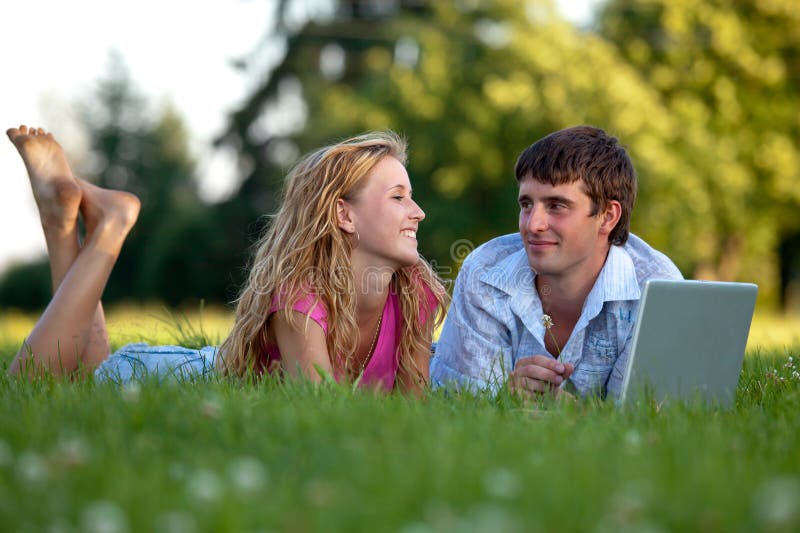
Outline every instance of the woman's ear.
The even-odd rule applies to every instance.
[[[353,220],[351,207],[345,200],[340,198],[336,203],[337,224],[340,229],[349,234],[355,233],[355,224]]]
[[[622,210],[620,202],[616,200],[609,200],[601,216],[602,217],[601,232],[606,235],[611,233],[616,226],[620,219]]]

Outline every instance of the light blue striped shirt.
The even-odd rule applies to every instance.
[[[466,386],[476,390],[488,389],[496,394],[519,359],[538,354],[550,355],[545,348],[542,304],[534,285],[535,274],[530,267],[520,234],[516,233],[493,239],[473,251],[463,264],[456,281],[451,307],[431,361],[431,377],[434,388],[447,385]],[[673,262],[632,234],[624,246],[611,246],[606,262],[584,304],[581,315],[561,353],[560,361],[575,364],[575,373],[562,385],[582,395],[593,393],[617,397],[622,383],[642,289],[646,281],[652,279],[683,279]]]

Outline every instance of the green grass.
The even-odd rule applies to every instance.
[[[0,376],[0,530],[7,531],[499,531],[609,531],[623,529],[730,531],[794,531],[800,527],[800,379],[793,376],[800,349],[772,349],[748,354],[733,410],[725,411],[698,405],[637,406],[622,410],[601,402],[527,405],[508,396],[430,394],[420,400],[353,392],[347,387],[317,389],[303,384],[267,381],[255,384],[223,379],[175,385],[147,382],[123,388],[89,382],[63,383],[48,378],[28,383]],[[6,364],[17,347],[0,343],[0,366]]]

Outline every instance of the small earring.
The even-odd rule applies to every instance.
[[[356,247],[358,247],[358,246],[360,242],[360,236],[357,230],[355,232],[357,239]]]

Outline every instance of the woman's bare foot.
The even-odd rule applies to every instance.
[[[70,231],[75,227],[81,198],[81,190],[74,178],[62,148],[51,134],[40,128],[29,128],[22,124],[20,127],[7,130],[7,135],[19,152],[27,169],[34,197],[38,207],[42,224],[46,230],[58,230]]]
[[[86,227],[87,239],[86,245],[91,241],[97,244],[99,249],[113,254],[117,254],[129,232],[136,222],[140,208],[140,201],[135,195],[122,191],[106,189],[93,185],[81,179],[76,180],[82,193],[80,207]]]

